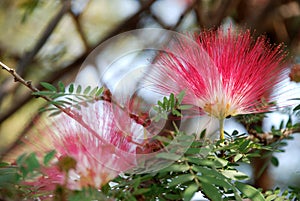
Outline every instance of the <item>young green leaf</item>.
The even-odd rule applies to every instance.
[[[181,104],[183,99],[185,95],[185,91],[181,91],[177,96],[176,99],[177,97],[178,104]]]
[[[183,194],[183,197],[184,201],[190,201],[194,195],[195,193],[198,189],[198,185],[194,183],[190,185],[186,188],[186,189]]]
[[[43,163],[43,164],[47,166],[49,163],[54,157],[56,153],[56,152],[57,151],[53,150],[49,152],[44,156]]]
[[[64,106],[65,103],[62,101],[58,101],[54,100],[49,102],[52,104],[58,106]]]
[[[274,201],[278,196],[274,194],[272,195],[267,196],[265,200],[268,201]]]
[[[265,201],[264,197],[260,191],[252,186],[249,185],[241,182],[236,181],[235,184],[235,185],[239,191],[252,200],[259,201]]]
[[[1,166],[0,173],[0,188],[2,192],[3,193],[4,188],[10,185],[14,184],[19,181],[19,178],[17,168],[7,167],[8,168],[2,167]],[[5,194],[1,194],[3,195]]]
[[[148,188],[142,188],[140,189],[139,189],[133,192],[133,195],[138,195],[146,193],[150,191],[152,189]]]
[[[168,102],[169,102],[166,96],[165,98],[164,96],[163,101],[163,106],[165,107],[162,107],[166,110],[170,109],[169,108],[168,106],[169,106]]]
[[[271,161],[272,164],[276,167],[280,166],[279,165],[279,161],[276,157],[272,156]]]
[[[41,96],[52,96],[58,93],[51,91],[39,91],[37,92],[33,92],[32,95]]]
[[[212,184],[206,183],[202,183],[202,187],[203,191],[207,197],[214,201],[222,201],[223,199],[222,200],[222,195],[218,189],[214,186]]]
[[[174,108],[175,104],[175,98],[173,92],[172,94],[171,92],[169,101],[170,105],[169,103],[170,107],[170,108]]]
[[[159,171],[162,172],[184,172],[189,170],[190,168],[190,166],[185,164],[173,164]]]
[[[23,164],[26,158],[27,154],[25,153],[21,155],[16,159],[16,164],[19,166]]]
[[[60,110],[58,110],[49,114],[49,117],[55,116],[61,113],[63,111]]]
[[[233,158],[234,162],[240,161],[239,160],[244,156],[241,154],[236,154],[238,155],[234,156],[234,160]]]
[[[99,88],[95,95],[96,97],[100,96],[103,92],[104,91],[104,87],[100,87],[102,88]]]
[[[224,170],[223,169],[222,174],[228,178],[232,179],[233,180],[244,180],[249,179],[249,176],[246,174],[240,171],[234,170]]]
[[[70,85],[68,89],[69,93],[73,93],[74,89],[74,84],[73,83],[71,84]]]
[[[159,158],[175,161],[176,159],[177,161],[179,157],[180,158],[181,155],[179,155],[175,153],[161,152],[163,153],[159,153],[155,156],[158,158]]]
[[[180,105],[178,108],[178,109],[183,110],[187,110],[192,108],[194,106],[190,105]]]
[[[87,86],[84,91],[83,94],[87,95],[91,89],[91,86]]]
[[[40,83],[44,88],[49,90],[50,91],[57,92],[57,90],[55,86],[49,83],[45,82],[40,82]]]
[[[246,140],[240,145],[239,146],[238,150],[243,153],[247,152],[247,148],[251,142],[250,140]]]
[[[34,170],[39,168],[40,166],[39,162],[35,153],[31,153],[31,155],[30,153],[26,159],[27,166],[29,170]]]
[[[65,87],[63,83],[64,82],[59,81],[58,84],[59,93],[60,92],[65,92]]]
[[[188,161],[195,164],[202,166],[214,167],[215,166],[215,162],[212,160],[195,157],[187,157]]]
[[[81,85],[78,85],[77,90],[76,88],[76,93],[79,94],[80,94],[82,89]]]
[[[164,104],[160,101],[157,102],[157,103],[161,108],[165,109],[165,108]]]
[[[294,112],[300,110],[300,104],[293,109]]]
[[[198,179],[203,183],[208,183],[216,186],[220,186],[226,189],[231,189],[234,187],[229,183],[227,182],[226,179],[223,178],[221,179],[214,176],[208,175],[201,175],[203,176],[198,176]]]
[[[172,110],[172,114],[178,116],[182,116],[182,115],[178,110],[174,109]]]
[[[192,181],[194,179],[194,175],[190,174],[182,174],[184,175],[180,175],[172,179],[170,183],[169,182],[169,187],[171,187],[176,186],[176,185],[185,183],[189,181]]]
[[[0,168],[3,167],[9,166],[10,164],[9,163],[0,161]]]
[[[94,96],[98,90],[100,88],[96,87],[90,92],[90,94],[88,95],[93,96]]]
[[[215,158],[215,160],[214,167],[217,168],[222,168],[228,165],[229,162],[227,160],[220,158]]]

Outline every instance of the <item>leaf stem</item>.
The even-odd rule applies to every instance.
[[[185,164],[190,167],[189,168],[190,175],[191,173],[194,177],[195,182],[199,188],[200,187],[201,187],[200,181],[198,180],[197,175],[198,174],[194,174],[196,173],[191,169],[193,168],[189,165],[188,161],[185,161]]]

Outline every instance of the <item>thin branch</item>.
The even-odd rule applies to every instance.
[[[202,3],[204,2],[196,0],[195,1],[194,10],[196,14],[196,18],[197,22],[198,25],[201,30],[205,28],[205,24],[202,13],[203,13],[203,7]]]
[[[63,18],[64,14],[70,10],[70,1],[68,0],[69,1],[64,1],[63,7],[61,9],[54,18],[50,21],[48,25],[42,33],[41,37],[38,40],[33,49],[29,52],[25,53],[25,54],[17,65],[16,70],[17,71],[19,75],[23,75],[26,67],[27,66],[31,63],[35,56],[39,51],[45,44],[48,39],[53,32],[55,28],[62,18]],[[5,88],[0,88],[0,95],[1,93],[0,99],[0,103],[6,95],[10,92],[16,91],[17,87],[16,85],[16,87],[12,87],[6,90]],[[3,82],[7,82],[10,80],[6,80]]]
[[[114,146],[108,143],[91,128],[87,123],[83,121],[82,116],[77,112],[68,108],[66,108],[54,102],[53,99],[43,95],[39,95],[36,97],[40,97],[52,104],[56,107],[61,111],[73,119],[86,129],[93,135],[97,137],[102,143],[110,146]],[[158,135],[160,136],[171,137],[173,138],[172,132],[180,126],[181,119],[174,120],[175,116],[171,113],[168,115],[168,119],[164,127]],[[0,62],[0,66],[2,66],[2,69],[6,71],[11,74],[14,78],[15,82],[18,82],[30,89],[33,92],[40,92],[40,90],[32,85],[32,82],[24,80],[15,70]],[[108,89],[104,91],[102,96],[97,100],[103,100],[112,103],[117,106],[122,110],[126,111],[127,110],[112,99],[112,95]],[[163,148],[158,140],[153,140],[145,144],[141,144],[133,141],[130,141],[134,144],[147,147],[149,149],[150,147],[152,152],[154,148],[155,149],[159,149]],[[137,115],[131,113],[128,110],[129,117],[136,121],[137,123],[142,122]],[[23,135],[20,136],[11,147],[8,148],[7,151],[14,149],[18,144],[21,138],[24,134],[26,132],[23,132]],[[146,124],[142,124],[143,126],[147,126]],[[4,153],[2,157],[6,154]]]
[[[52,104],[56,107],[61,111],[76,121],[90,132],[95,136],[97,136],[102,143],[107,144],[104,139],[97,134],[93,129],[91,129],[89,125],[83,121],[81,115],[77,112],[68,108],[66,108],[60,105],[55,103],[52,99],[46,96],[42,95],[38,95],[37,97],[43,98],[43,99]],[[9,67],[0,61],[0,65],[2,68],[4,70],[11,74],[14,78],[14,81],[20,83],[28,88],[33,92],[40,92],[40,90],[34,86],[33,86],[31,81],[27,81],[22,78],[15,70]],[[101,100],[114,103],[114,105],[118,106],[121,110],[125,110],[127,109],[123,107],[113,100],[110,92],[107,88],[107,90],[104,90],[103,95],[99,98],[96,100]],[[137,145],[142,145],[133,141],[131,142]],[[132,117],[133,114],[129,113],[129,117]],[[19,140],[18,138],[17,141]]]
[[[17,67],[16,67],[18,74],[23,75],[23,72],[26,66],[29,65],[34,57],[44,45],[56,27],[65,14],[66,13],[70,10],[71,3],[70,0],[66,0],[68,1],[64,1],[63,7],[61,9],[53,19],[51,20],[36,44],[32,50],[24,55],[22,59],[19,63]]]
[[[277,141],[282,140],[286,138],[295,133],[300,133],[300,126],[296,126],[298,127],[282,129],[281,131],[282,135],[278,136],[279,135],[275,135],[269,132],[265,133],[258,133],[254,130],[250,130],[249,133],[248,139],[253,140],[260,140],[258,141],[267,145],[271,144]]]
[[[156,21],[162,28],[170,30],[176,30],[182,22],[186,16],[189,12],[194,9],[196,2],[195,0],[193,3],[189,5],[179,17],[175,25],[171,26],[167,26],[160,18],[150,11],[146,13],[149,14],[152,18],[152,19]]]
[[[176,30],[184,19],[189,12],[191,12],[191,10],[193,10],[195,6],[197,1],[194,1],[193,3],[188,6],[180,16],[177,22],[174,26],[169,29],[174,30]]]
[[[140,16],[143,12],[148,10],[155,1],[156,0],[150,0],[143,4],[139,11],[138,11],[133,15],[124,21],[118,26],[110,32],[107,36],[102,39],[95,45],[87,51],[77,58],[77,59],[67,66],[56,71],[51,75],[48,76],[44,81],[51,83],[58,80],[59,79],[65,74],[78,69],[90,52],[92,50],[106,40],[124,31],[131,30],[129,29],[136,28],[132,26],[137,24],[136,23],[140,17]],[[18,104],[14,104],[9,110],[0,116],[0,123],[4,121],[14,113],[20,108],[26,104],[31,98],[30,94],[22,96],[18,100]]]
[[[214,22],[213,26],[217,27],[216,28],[221,25],[222,21],[227,14],[229,9],[231,9],[232,0],[223,0],[218,9],[214,12],[213,16]]]
[[[0,62],[0,64],[3,70],[7,71],[8,72],[14,77],[14,81],[16,82],[20,82],[21,83],[27,87],[34,92],[38,92],[39,91],[36,87],[32,86],[32,85],[31,81],[26,81],[18,74],[17,74],[15,70],[11,68],[4,64],[5,63]]]
[[[170,27],[165,24],[160,18],[150,11],[147,11],[147,14],[154,20],[163,28],[165,29],[169,29]]]
[[[100,136],[92,129],[91,130],[90,126],[83,121],[81,115],[75,111],[74,110],[70,110],[70,108],[65,108],[60,105],[56,104],[52,99],[46,96],[41,95],[37,96],[40,97],[47,101],[48,102],[50,102],[56,107],[64,113],[76,121],[90,132],[99,139],[102,143],[107,144],[105,140]],[[22,78],[19,74],[17,74],[15,70],[0,62],[0,64],[3,70],[4,70],[11,74],[14,78],[15,82],[18,82],[22,84],[28,88],[33,92],[39,92],[40,90],[33,86],[31,81],[27,81]]]
[[[69,13],[73,19],[75,25],[81,39],[86,50],[89,50],[89,44],[84,32],[80,23],[79,17],[81,16],[79,15],[75,15],[70,9]]]

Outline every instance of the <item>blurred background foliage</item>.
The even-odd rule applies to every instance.
[[[88,54],[98,45],[107,39],[125,31],[141,28],[151,27],[168,29],[180,32],[199,31],[206,29],[214,29],[223,24],[232,24],[239,27],[254,30],[255,37],[263,34],[267,36],[271,43],[284,43],[289,52],[292,63],[299,63],[300,49],[300,2],[296,0],[71,0],[20,0],[16,1],[6,0],[0,0],[0,60],[16,70],[19,74],[27,80],[31,80],[33,84],[40,88],[38,83],[42,81],[56,84],[59,80],[67,84],[74,81],[82,63]],[[0,71],[0,152],[2,156],[17,145],[19,136],[23,136],[31,126],[39,108],[44,105],[45,101],[33,98],[25,87],[13,82],[13,78],[6,71]],[[278,179],[284,175],[275,177],[282,186],[289,182],[299,184],[299,168],[291,171],[295,174],[282,180]],[[282,174],[288,173],[288,167],[291,161],[299,166],[299,158],[295,157],[287,159],[281,157],[284,168]],[[290,154],[295,155],[300,150],[299,137],[298,141],[294,141]]]

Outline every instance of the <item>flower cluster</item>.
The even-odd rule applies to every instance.
[[[80,116],[72,118],[64,114],[55,117],[51,124],[38,129],[38,135],[28,136],[26,143],[31,144],[35,147],[37,153],[44,153],[55,148],[56,154],[56,163],[48,167],[43,167],[41,171],[43,175],[33,182],[26,183],[33,186],[39,193],[42,191],[46,192],[53,191],[57,185],[66,185],[67,189],[78,190],[90,186],[99,188],[114,178],[119,174],[135,166],[136,160],[135,154],[136,146],[133,141],[134,136],[139,128],[139,125],[133,123],[129,117],[124,117],[124,122],[131,122],[133,126],[125,131],[120,129],[119,125],[114,120],[114,114],[111,104],[107,102],[99,101],[80,110]],[[61,161],[67,157],[74,159],[75,163],[74,167],[69,167],[66,172]],[[88,123],[89,128],[84,128],[77,120],[82,120]]]
[[[287,67],[284,63],[285,61],[285,54],[280,46],[273,46],[269,44],[264,37],[260,37],[255,41],[251,36],[250,31],[243,32],[235,31],[231,28],[224,30],[221,28],[215,31],[205,31],[198,35],[184,39],[180,39],[166,48],[166,53],[160,55],[155,64],[152,76],[148,76],[148,82],[153,85],[155,91],[162,94],[177,93],[185,89],[187,93],[185,101],[199,107],[211,116],[218,118],[221,122],[221,138],[224,138],[222,128],[222,123],[225,118],[236,115],[263,112],[270,109],[270,103],[276,99],[272,93],[280,86],[280,82],[285,78]]]

